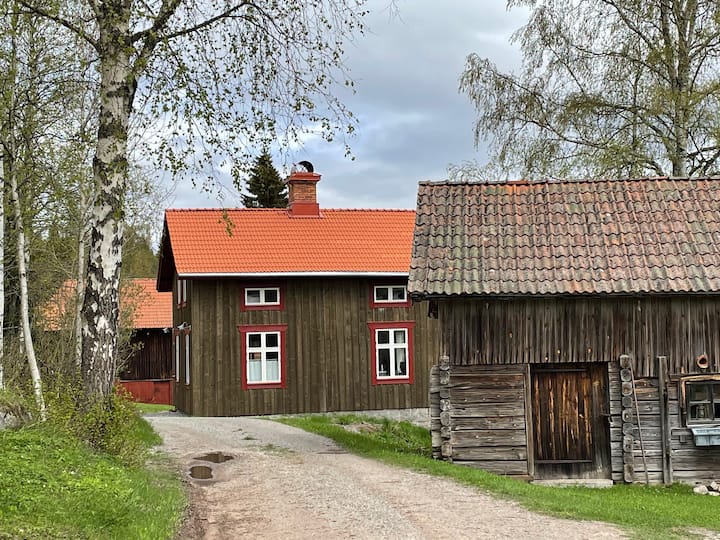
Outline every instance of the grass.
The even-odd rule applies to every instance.
[[[430,456],[430,438],[428,430],[406,423],[349,415],[336,416],[306,416],[279,419],[284,423],[331,438],[353,453],[437,476],[445,477],[517,501],[529,509],[565,518],[602,521],[617,525],[638,538],[688,538],[694,529],[720,530],[720,509],[718,498],[694,495],[690,487],[680,484],[669,487],[648,487],[636,485],[617,485],[607,489],[596,489],[577,487],[555,488],[531,484],[479,470],[434,460]],[[361,425],[365,430],[357,432],[344,429],[347,424]]]
[[[0,453],[2,460],[0,471],[0,539],[20,538],[125,539],[151,539],[172,538],[186,503],[183,489],[177,478],[158,464],[148,468],[128,468],[111,456],[94,452],[71,436],[46,426],[36,425],[17,430],[0,430]],[[156,444],[159,439],[147,422],[138,417],[137,425],[132,428],[132,435],[148,445]]]
[[[174,409],[174,405],[141,403],[137,402],[136,406],[138,410],[141,414],[155,413],[160,412],[169,411]]]

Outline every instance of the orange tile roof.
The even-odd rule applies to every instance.
[[[132,329],[168,328],[173,326],[172,317],[172,292],[157,292],[154,279],[139,278],[128,280],[121,285],[121,310],[123,315],[132,309]],[[68,305],[75,296],[76,286],[76,280],[66,280],[48,303],[42,309],[45,330],[56,331],[60,329],[64,323],[63,319]]]
[[[409,267],[415,212],[411,210],[345,210],[323,209],[320,217],[290,217],[286,209],[237,209],[224,211],[217,209],[166,210],[166,234],[169,238],[176,270],[180,276],[208,274],[236,274],[369,273],[408,273]]]
[[[137,329],[144,328],[168,328],[173,326],[172,313],[172,292],[157,292],[156,287],[156,280],[152,278],[132,279],[128,284],[121,288],[121,303],[124,309],[129,302],[133,303],[132,308],[133,328]]]

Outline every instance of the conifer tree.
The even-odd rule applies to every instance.
[[[266,148],[256,159],[247,182],[247,189],[251,195],[242,195],[242,199],[243,205],[247,208],[284,208],[288,205],[287,189],[276,168],[273,166],[272,159]]]

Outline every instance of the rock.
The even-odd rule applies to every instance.
[[[709,492],[708,488],[704,485],[697,485],[693,490],[694,493],[704,495],[704,494],[708,494]]]
[[[709,484],[709,489],[716,492],[720,492],[720,483],[714,481]]]
[[[709,491],[707,494],[711,496],[720,496],[720,492],[713,491]]]

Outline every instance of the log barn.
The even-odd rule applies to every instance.
[[[157,285],[159,291],[173,291],[173,360],[175,368],[174,394],[176,407],[185,413],[202,416],[225,416],[392,409],[428,409],[429,369],[438,356],[437,321],[426,318],[427,305],[412,302],[406,292],[415,214],[413,210],[349,210],[320,208],[317,198],[318,173],[297,171],[288,178],[289,208],[277,209],[206,209],[166,210]]]
[[[650,178],[621,180],[420,183],[409,283],[411,297],[429,302],[429,313],[440,322],[441,354],[439,365],[433,369],[431,404],[433,446],[436,457],[502,474],[539,479],[602,479],[607,481],[660,483],[709,481],[720,478],[720,178]]]

